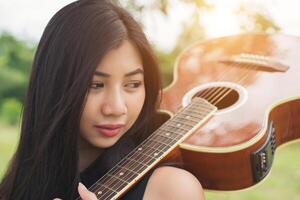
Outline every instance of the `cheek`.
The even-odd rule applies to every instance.
[[[142,92],[137,95],[136,94],[133,98],[132,96],[131,99],[129,102],[129,110],[131,111],[130,114],[132,118],[136,119],[140,113],[142,109],[143,105],[145,101],[145,91],[142,91]]]
[[[86,103],[83,110],[80,122],[80,128],[81,130],[88,126],[88,124],[92,121],[94,114],[94,113],[96,109],[95,108],[95,104],[93,99],[90,95],[87,99]]]

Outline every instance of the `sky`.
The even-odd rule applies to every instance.
[[[281,32],[286,34],[300,36],[300,1],[292,0],[225,0],[207,0],[207,2],[215,6],[214,11],[202,13],[201,18],[206,30],[208,38],[212,38],[239,33],[238,22],[234,11],[240,3],[244,3],[249,7],[260,7],[266,13],[274,19],[281,29]],[[0,31],[7,30],[19,38],[24,39],[30,42],[38,42],[46,25],[52,16],[61,8],[75,0],[0,0]],[[181,23],[189,19],[192,7],[184,5],[177,0],[172,0],[169,18],[162,18],[159,12],[146,13],[142,15],[145,26],[144,30],[150,41],[160,48],[167,51],[172,49],[181,31]]]

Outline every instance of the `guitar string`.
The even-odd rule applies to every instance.
[[[161,146],[164,144],[159,144],[159,148],[163,147],[164,148],[168,147],[166,146]],[[163,133],[162,130],[160,130],[156,133],[158,134],[159,133]],[[162,138],[165,140],[169,140],[173,138],[171,138]],[[112,172],[108,172],[105,174],[111,173],[109,174],[113,173],[115,173],[110,170]],[[145,151],[147,152],[142,152],[145,153],[146,155],[150,152]],[[168,143],[164,145],[170,145],[171,143],[166,142]],[[100,179],[96,182],[103,181],[105,181]],[[192,127],[195,125],[190,125],[188,126]],[[154,137],[149,138],[151,137],[147,138],[147,139],[151,139]],[[143,145],[142,143],[141,145],[137,146],[139,147]],[[183,126],[187,126],[185,123]],[[185,133],[187,131],[189,131],[185,129]],[[153,135],[151,136],[157,135],[153,133]],[[128,163],[131,164],[136,165],[133,163]],[[102,194],[103,197],[106,194]],[[116,166],[120,165],[121,164],[117,164]],[[169,125],[171,123],[166,124],[168,123],[165,124]],[[134,154],[132,155],[131,156],[131,157],[135,155]],[[119,170],[117,169],[115,170],[113,171],[115,171]],[[172,127],[175,128],[179,128],[177,127]],[[152,149],[148,149],[146,150],[150,150]],[[135,152],[134,150],[131,152]],[[146,141],[143,142],[146,143]],[[144,161],[143,159],[142,163]],[[136,167],[138,167],[137,164]],[[172,130],[171,132],[173,133]],[[132,169],[135,170],[137,169]],[[199,117],[198,115],[197,117]],[[158,150],[157,148],[156,150]],[[160,149],[159,151],[161,151]],[[146,156],[145,158],[147,158]],[[128,159],[127,157],[126,159]],[[108,176],[107,178],[109,178]],[[130,178],[132,178],[131,176]],[[109,186],[111,186],[110,184]],[[95,188],[94,186],[93,188]],[[125,158],[124,159],[125,161]],[[103,180],[103,177],[102,178]]]
[[[224,78],[228,75],[226,74],[230,74],[230,72],[236,70],[236,68],[234,67],[238,66],[238,63],[234,63],[236,64],[231,65],[229,71],[226,72],[228,73],[223,73],[221,77],[218,77],[216,82],[222,81],[226,80]],[[211,95],[209,94],[215,90],[215,88],[211,89],[207,89],[201,92],[199,95],[205,95],[203,96],[207,95]],[[224,63],[223,65],[225,65]]]
[[[142,146],[142,145],[143,144],[139,145]],[[165,145],[164,149],[166,147]],[[131,151],[134,152],[134,151],[135,150]],[[110,173],[112,172],[107,172]],[[169,123],[168,124],[169,126]],[[145,140],[145,142],[146,142],[146,141]],[[161,145],[160,146],[161,148]],[[131,155],[131,157],[132,157],[132,156]]]
[[[221,96],[219,95],[218,94],[217,99],[216,97],[212,100],[212,104],[214,105],[218,105],[216,104],[218,103],[223,99],[225,98],[227,94],[229,94],[232,90],[233,92],[233,88],[230,88],[227,92],[226,91],[224,95],[223,93],[223,97],[222,95],[218,100],[218,96]],[[240,81],[241,82],[246,79],[249,75],[250,73],[246,74]],[[255,75],[258,73],[256,72],[253,74]],[[216,102],[213,101],[216,100]]]
[[[157,161],[159,157],[163,156],[163,155],[167,150],[172,148],[176,142],[174,141],[178,141],[182,136],[183,131],[182,129],[180,134],[177,129],[177,133],[176,135],[172,134],[173,136],[172,138],[163,136],[161,132],[157,132],[155,135],[154,140],[150,140],[149,139],[150,143],[145,143],[148,145],[142,145],[141,148],[145,148],[140,152],[142,153],[133,154],[137,156],[132,156],[134,160],[133,159],[134,163],[130,160],[121,164],[121,169],[123,168],[126,174],[126,168],[128,168],[135,172],[136,172],[136,174],[132,173],[129,173],[124,179],[130,183],[131,182],[140,174],[147,168],[156,161]],[[117,191],[121,191],[124,187],[120,184],[116,184],[116,189]],[[185,124],[182,128],[188,128]],[[139,163],[145,163],[145,165],[137,164]],[[183,132],[188,132],[188,129],[184,129],[187,130]],[[176,129],[171,129],[173,130],[168,132],[174,132],[172,131]],[[156,152],[157,156],[154,156]],[[104,184],[106,184],[105,181]],[[126,183],[125,186],[127,186]],[[134,162],[137,161],[139,162]]]
[[[212,96],[217,93],[223,90],[227,90],[227,88],[219,87],[214,87],[214,88],[206,90],[203,92],[202,92],[197,96],[202,97],[205,99],[209,102],[210,102],[209,98],[210,94]],[[230,65],[228,65],[232,67],[226,72],[228,73],[222,73],[224,74],[220,77],[222,78],[218,78],[217,82],[220,81],[224,81],[225,79],[223,78],[228,77],[226,76],[232,72],[230,71],[234,71],[236,70],[236,66],[240,65],[242,64],[236,63]],[[248,71],[252,70],[251,69],[252,64],[251,66],[251,64],[246,64],[243,70],[247,73],[247,69],[249,69]],[[181,107],[181,104],[180,104],[176,108]]]
[[[159,147],[158,148],[158,149],[155,149],[156,152],[159,148],[159,151],[163,153],[165,152],[162,151],[160,151],[167,147],[168,146],[164,145],[163,148],[160,148],[163,146],[160,144],[155,146]],[[128,178],[126,175],[126,179],[123,179],[123,181],[126,180],[126,181],[130,180],[134,180],[131,178],[134,178],[135,175],[133,173],[133,175],[131,174],[130,176],[130,173]],[[166,140],[170,141],[171,140],[174,140],[170,142],[173,144],[177,143],[176,142],[174,143],[175,140],[169,137],[164,137],[164,141]],[[135,164],[136,165],[135,163],[131,163],[130,161],[125,165],[128,169],[128,165],[131,170],[131,164]],[[150,159],[151,160],[147,159],[146,158],[147,162],[154,159],[155,158],[150,158]],[[144,153],[148,151],[145,151],[143,150],[141,154],[146,154]],[[158,134],[158,136],[163,137],[163,135],[162,134]],[[154,150],[152,150],[152,154],[154,151]],[[151,141],[152,143],[155,141]],[[119,170],[118,174],[120,172]],[[179,136],[178,134],[177,137]],[[119,191],[118,188],[117,190]],[[134,168],[133,170],[135,170]]]
[[[222,99],[223,95],[220,99],[219,97],[221,95],[228,90],[228,91],[232,91],[232,88],[220,87],[218,88],[221,90],[216,90],[212,95],[205,98],[207,101],[212,103],[214,105],[218,105],[212,102],[218,98],[219,98],[219,100],[222,100],[223,98]],[[241,76],[242,79],[245,75],[246,76],[245,78],[253,71],[251,67],[251,64],[248,68],[244,69],[243,73],[244,72],[245,73],[244,76]],[[242,80],[239,80],[237,81],[234,82],[238,82],[242,83]]]
[[[178,142],[179,138],[178,137],[183,138],[181,137],[185,135],[183,134],[189,130],[185,129],[185,131],[178,134],[178,129],[177,132],[177,136],[172,138],[168,137],[164,137],[162,138],[162,134],[158,134],[164,132],[159,131],[154,135],[156,136],[158,135],[163,139],[158,139],[159,141],[154,141],[156,140],[150,141],[155,144],[160,143],[161,143],[161,141],[164,141],[164,145],[160,144],[158,145],[159,149],[160,149],[164,150],[161,152],[165,153],[167,151],[163,149],[165,148],[170,149],[171,147],[175,147],[175,143]],[[155,151],[152,149],[146,149],[145,153],[144,153],[146,157],[143,158],[143,160],[150,161],[150,163],[145,165],[145,166],[140,169],[140,166],[135,164],[136,163],[132,163],[135,167],[133,170],[139,173],[142,172],[154,162],[150,159],[155,160],[153,161],[157,160],[161,155],[156,158],[153,157],[153,158],[148,159],[149,155],[149,153],[157,152],[157,148],[155,148]],[[130,180],[133,181],[135,177],[138,177],[135,175],[129,175]],[[122,190],[122,186],[120,190],[118,186],[117,191],[120,191]],[[191,125],[191,126],[187,128],[192,129],[190,128],[195,126],[194,125]],[[199,115],[195,117],[199,120]],[[137,167],[140,170],[138,171],[136,170]],[[172,132],[173,134],[173,130],[168,132]],[[173,127],[173,129],[175,128],[177,127]],[[202,115],[201,118],[203,117]],[[130,166],[130,161],[129,164]],[[149,145],[151,145],[150,143]],[[148,151],[150,150],[150,152]],[[167,145],[168,144],[170,145]],[[161,148],[162,147],[164,148]],[[125,185],[126,187],[126,184]]]
[[[223,95],[224,96],[227,94]],[[227,91],[227,93],[228,93],[228,92]]]
[[[225,96],[224,94],[223,96]],[[117,183],[119,183],[118,181]],[[241,80],[242,80],[242,79],[241,78]],[[227,91],[227,93],[228,93],[228,92]],[[134,163],[133,162],[133,164],[134,164]],[[118,188],[119,188],[119,187],[118,186]],[[107,191],[108,191],[108,190],[107,189]]]
[[[232,89],[228,91],[219,99],[219,101],[227,95]],[[216,89],[214,93],[218,91],[219,88],[217,88],[217,91]],[[224,77],[224,73],[223,75],[222,79]],[[242,81],[245,77],[241,79]],[[223,92],[225,91],[227,90],[223,90]],[[248,76],[247,74],[246,78]],[[167,139],[169,139],[168,137]],[[132,178],[131,176],[130,178]],[[133,164],[134,164],[134,163],[133,162]],[[99,179],[99,181],[100,181],[100,180]]]
[[[215,88],[214,88],[210,90],[205,90],[209,92],[207,93],[201,93],[200,92],[199,97],[203,97],[205,99],[209,102],[211,101],[209,100],[212,96],[213,97],[213,99],[215,94],[219,94],[219,92],[226,90],[227,90],[227,88],[219,87]],[[232,65],[228,65],[231,66],[231,70],[230,68],[229,72],[223,74],[223,76],[218,80],[217,81],[217,82],[226,80],[223,78],[227,77],[228,73],[229,75],[231,71],[235,71],[236,70],[236,66],[241,65],[238,63],[236,63]],[[247,73],[250,71],[251,71],[251,66],[252,66],[251,64],[247,64],[244,68],[243,71]]]

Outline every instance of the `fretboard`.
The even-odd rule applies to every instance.
[[[102,200],[115,199],[119,198],[125,192],[143,176],[147,172],[170,152],[180,143],[184,140],[203,124],[203,123],[209,119],[211,115],[218,109],[202,98],[197,97],[187,106],[183,108],[154,132],[144,141],[132,151],[107,173],[105,175],[89,188],[89,190],[96,194],[97,198]]]

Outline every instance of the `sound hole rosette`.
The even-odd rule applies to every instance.
[[[186,93],[182,99],[182,106],[185,107],[191,103],[191,99],[198,93],[200,93],[205,90],[207,90],[218,87],[230,88],[238,93],[238,99],[231,105],[225,108],[219,109],[213,114],[218,115],[230,112],[236,109],[237,109],[245,103],[248,98],[248,94],[246,89],[242,86],[233,82],[209,82],[211,83],[207,83],[199,85],[195,87],[194,87]],[[223,94],[219,96],[221,97]]]

